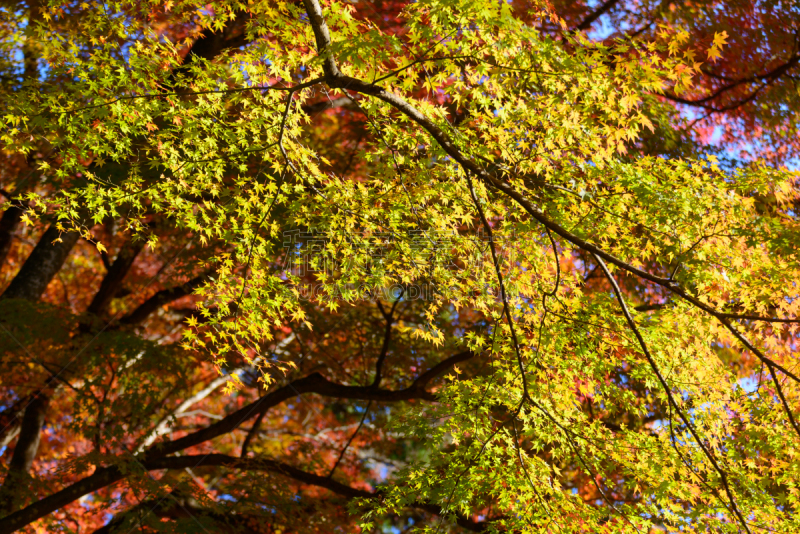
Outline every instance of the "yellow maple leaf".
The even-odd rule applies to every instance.
[[[723,30],[722,32],[716,32],[714,37],[713,42],[714,47],[720,48],[726,44],[728,44],[726,40],[728,36],[727,32]]]

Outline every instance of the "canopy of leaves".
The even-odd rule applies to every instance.
[[[490,0],[201,2],[189,0],[78,2],[29,0],[0,7],[0,71],[3,101],[0,251],[0,532],[359,532],[797,532],[800,528],[800,361],[798,357],[798,174],[786,167],[798,155],[798,47],[797,6],[776,2],[645,2],[565,3]]]

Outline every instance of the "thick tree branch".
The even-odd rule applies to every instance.
[[[60,269],[79,237],[78,232],[60,232],[53,223],[45,232],[15,277],[0,298],[18,298],[32,300],[38,300],[44,292],[50,282]]]
[[[20,427],[20,434],[11,460],[9,466],[9,473],[15,472],[26,473],[30,470],[38,448],[40,440],[40,430],[43,424],[49,400],[44,394],[38,394],[26,406]]]
[[[169,427],[170,419],[184,413],[195,404],[201,401],[217,389],[225,384],[230,380],[230,376],[220,376],[214,380],[201,390],[187,398],[166,416],[161,419],[153,430],[146,438],[140,447],[137,448],[137,452],[142,452],[156,441],[161,436],[165,434],[169,431]],[[241,372],[241,369],[233,372]]]
[[[586,30],[590,28],[592,24],[596,20],[615,6],[620,0],[607,0],[597,9],[593,12],[588,15],[581,23],[576,26],[575,30]]]
[[[20,426],[19,434],[3,485],[0,489],[0,513],[7,511],[12,508],[15,494],[14,488],[25,483],[39,448],[41,431],[50,399],[41,393],[34,396],[26,406]]]
[[[457,364],[475,357],[477,354],[471,351],[464,351],[448,358],[439,363],[418,377],[414,383],[418,388],[425,388],[430,381],[441,375]]]
[[[5,210],[0,218],[0,266],[4,263],[10,249],[13,239],[14,233],[21,219],[24,212],[23,208],[13,203]]]
[[[453,365],[475,355],[470,352],[468,357],[464,357],[464,352],[447,359],[419,377],[406,389],[393,391],[366,386],[349,386],[333,383],[318,373],[299,379],[273,391],[215,423],[203,429],[168,443],[157,443],[147,451],[148,456],[156,455],[165,456],[199,444],[234,430],[246,421],[295,396],[311,393],[334,398],[383,402],[396,402],[414,400],[435,401],[435,396],[425,389],[425,385],[433,378],[443,373]]]
[[[117,293],[125,277],[133,265],[135,259],[144,246],[144,241],[139,241],[135,243],[129,242],[122,247],[118,253],[116,258],[110,266],[106,275],[103,279],[99,288],[87,310],[89,313],[98,314],[102,313]]]
[[[334,78],[342,76],[334,59],[332,52],[328,49],[331,43],[331,39],[329,31],[318,0],[303,0],[315,37],[318,54],[324,57],[323,62],[323,70],[327,78]]]
[[[88,494],[121,480],[124,476],[120,467],[98,468],[95,473],[61,490],[20,510],[0,519],[0,534],[10,534],[68,504],[75,501]]]
[[[21,418],[24,413],[25,408],[30,401],[32,397],[26,396],[19,399],[0,413],[0,449],[7,447],[14,438],[19,434]]]
[[[290,465],[270,459],[260,458],[238,458],[221,454],[168,457],[140,463],[145,470],[159,470],[166,469],[171,470],[194,469],[204,467],[222,467],[239,470],[267,472],[278,474],[304,484],[320,487],[347,499],[362,498],[368,499],[380,497],[380,493],[351,487],[326,477],[307,472]],[[457,522],[461,527],[478,533],[486,529],[486,522],[476,522],[459,515]],[[443,514],[441,508],[433,504],[416,502],[409,506],[439,515]],[[174,509],[177,517],[181,515],[181,510],[171,507],[165,509]],[[184,507],[183,512],[187,512],[186,507],[192,504],[180,502]],[[104,534],[112,530],[99,530],[94,534],[100,532]]]
[[[207,280],[207,275],[203,275],[194,278],[181,285],[159,291],[145,301],[129,314],[119,321],[124,324],[138,325],[148,318],[147,317],[164,305],[191,294]]]
[[[137,461],[144,465],[158,466],[154,462],[171,454],[202,443],[235,430],[244,422],[292,397],[307,393],[314,393],[329,397],[387,402],[395,402],[419,399],[424,400],[434,400],[435,396],[424,388],[427,383],[456,363],[468,359],[461,353],[445,360],[415,380],[410,387],[399,391],[383,390],[366,386],[347,386],[330,382],[317,372],[282,387],[205,428],[173,441],[156,444],[137,457]],[[98,490],[124,478],[126,472],[116,465],[97,469],[95,473],[23,509],[4,517],[0,523],[0,534],[9,534],[71,503],[85,495]]]
[[[249,42],[245,32],[246,24],[250,17],[248,13],[244,11],[240,11],[234,19],[228,22],[221,31],[214,31],[210,28],[205,29],[197,40],[195,40],[186,56],[185,65],[191,62],[196,58],[201,58],[210,61],[219,55],[224,50],[243,46]]]
[[[338,108],[343,108],[355,111],[360,111],[359,106],[354,105],[352,100],[348,97],[342,97],[321,101],[313,104],[301,106],[303,110],[306,114],[311,115],[331,109]]]
[[[207,397],[216,390],[224,385],[231,379],[230,375],[236,375],[240,377],[246,372],[256,367],[261,360],[261,357],[255,359],[252,366],[246,366],[235,369],[228,375],[219,376],[199,391],[185,399],[174,409],[166,416],[160,419],[158,423],[151,433],[147,436],[142,444],[136,450],[137,453],[141,453],[152,444],[161,436],[165,434],[169,431],[169,427],[170,419],[186,412],[193,406]],[[285,346],[289,344],[294,338],[294,333],[282,341],[276,348],[276,352],[281,352]]]
[[[78,232],[68,232],[59,239],[61,232],[52,224],[46,231],[17,274],[0,298],[17,298],[31,300],[38,300],[46,289],[48,284],[60,269],[79,236]],[[26,406],[20,424],[18,438],[5,480],[0,491],[0,514],[12,508],[14,504],[13,487],[23,483],[24,478],[28,475],[39,448],[41,430],[49,401],[44,392],[37,392]]]

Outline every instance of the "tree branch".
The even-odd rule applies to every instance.
[[[409,388],[397,391],[376,389],[366,386],[347,386],[330,382],[317,372],[276,390],[205,428],[173,441],[155,444],[136,458],[140,464],[155,466],[162,464],[152,463],[168,455],[202,443],[235,430],[245,421],[292,397],[307,393],[314,393],[329,397],[388,402],[397,402],[417,399],[434,400],[433,394],[423,388],[428,382],[454,364],[465,359],[462,353],[447,359],[416,379]],[[128,471],[115,465],[98,469],[91,475],[2,519],[0,523],[0,534],[9,534],[86,495],[123,479]],[[237,461],[250,459],[232,458]],[[339,484],[329,480],[328,484]],[[320,479],[325,477],[314,476]]]
[[[125,244],[118,253],[116,258],[109,268],[99,288],[87,310],[89,313],[96,314],[102,313],[117,293],[122,282],[133,265],[135,259],[144,246],[144,241],[142,240],[135,243],[130,242]]]
[[[607,0],[596,10],[588,15],[581,23],[576,26],[575,30],[585,30],[589,29],[594,21],[596,20],[616,5],[620,0]]]
[[[249,14],[245,11],[240,11],[234,19],[228,22],[222,30],[217,32],[210,28],[205,29],[197,40],[195,40],[187,54],[184,65],[191,63],[195,57],[211,61],[225,49],[241,47],[249,42],[246,36],[245,31],[246,22],[250,19]]]
[[[309,393],[335,398],[384,402],[396,402],[414,400],[435,400],[435,396],[424,388],[425,383],[434,377],[427,373],[423,374],[408,388],[401,390],[384,390],[367,386],[348,386],[330,382],[318,372],[292,382],[267,394],[259,399],[205,428],[173,441],[165,443],[156,443],[145,454],[165,456],[204,442],[234,430],[246,421],[293,397]],[[436,366],[440,374],[460,360],[457,355]],[[426,381],[420,381],[424,376]]]
[[[9,444],[19,433],[21,421],[21,417],[27,404],[31,399],[30,395],[20,398],[6,409],[0,412],[0,449],[6,448]]]
[[[476,356],[477,354],[471,351],[464,351],[454,355],[440,362],[430,369],[419,376],[413,383],[420,389],[425,388],[430,381],[439,376],[455,365],[461,362],[466,361]]]
[[[738,507],[728,481],[727,475],[716,459],[712,451],[700,437],[694,426],[675,400],[670,387],[660,371],[636,325],[628,309],[620,289],[616,281],[601,258],[595,254],[595,258],[611,285],[627,322],[634,334],[649,364],[667,397],[669,403],[686,426],[697,444],[718,474],[729,500],[734,513],[746,532],[751,533],[748,524]]]
[[[165,434],[169,431],[169,427],[170,417],[175,417],[184,413],[195,404],[203,400],[214,391],[225,384],[231,379],[226,375],[217,378],[210,383],[204,388],[186,399],[166,416],[161,419],[153,430],[146,438],[142,444],[137,449],[137,453],[141,453],[161,436]],[[237,373],[242,373],[246,368],[235,369],[232,374]]]
[[[174,490],[166,498],[152,498],[118,514],[104,526],[94,531],[93,534],[109,534],[113,533],[128,534],[141,525],[141,520],[151,514],[160,518],[176,519],[189,517],[211,519],[220,532],[229,532],[232,526],[237,534],[259,534],[263,532],[251,529],[251,524],[257,524],[260,518],[262,522],[266,517],[260,517],[250,514],[226,513],[204,508],[192,497],[183,495]],[[205,526],[201,525],[206,533]]]
[[[323,70],[327,78],[333,78],[342,76],[336,64],[335,60],[331,51],[326,49],[330,46],[331,42],[330,34],[318,0],[303,0],[304,5],[310,20],[315,37],[318,55],[324,56],[323,63]]]
[[[181,285],[159,291],[146,300],[128,315],[119,320],[124,324],[137,325],[141,323],[162,306],[190,294],[207,280],[208,275],[202,275],[192,279]]]
[[[258,432],[263,419],[267,411],[265,411],[259,414],[245,438],[241,447],[240,453],[240,457],[246,457],[248,452],[249,447],[252,441]]]
[[[116,482],[124,477],[122,471],[119,467],[98,468],[93,474],[55,493],[3,518],[0,522],[0,534],[10,534],[66,505],[77,500],[86,495]]]
[[[382,305],[378,301],[378,306],[386,321],[383,341],[381,351],[376,362],[374,379],[371,387],[378,387],[382,378],[382,368],[390,346],[392,328],[394,321],[394,313],[400,300],[399,297],[393,304],[389,312],[384,312]]]
[[[232,469],[275,473],[305,484],[323,488],[335,494],[349,499],[360,498],[368,499],[380,497],[380,493],[358,489],[322,476],[307,472],[293,466],[270,459],[262,458],[251,458],[245,459],[219,454],[168,457],[142,463],[142,467],[147,470],[174,470],[193,469],[203,467],[223,467]],[[160,517],[182,517],[189,513],[203,513],[202,509],[184,498],[176,501],[177,506],[164,507],[156,514]],[[487,522],[476,522],[462,516],[457,516],[457,525],[474,532],[482,532],[487,528]],[[438,515],[442,514],[441,507],[427,503],[413,502],[408,505]],[[146,501],[135,508],[145,507],[148,511],[156,513],[159,501]],[[122,524],[123,520],[117,520],[115,526],[107,525],[93,534],[109,534],[113,528]],[[212,512],[211,516],[221,519],[226,517]]]
[[[355,105],[349,97],[334,98],[336,99],[324,100],[313,104],[301,106],[303,110],[307,115],[311,115],[331,109],[338,108],[343,108],[355,111],[360,111],[359,107]]]
[[[24,212],[23,208],[15,204],[11,204],[4,212],[0,220],[0,266],[4,263],[9,251],[10,251],[13,236],[18,224],[20,221]]]
[[[367,416],[371,407],[371,400],[365,409],[359,424],[356,429],[350,437],[345,445],[342,449],[336,461],[332,467],[326,478],[331,478],[333,474],[343,458],[345,453],[363,426]]]
[[[331,53],[325,49],[330,45],[330,36],[317,0],[304,0],[316,38],[319,55],[325,54],[324,63],[325,81],[330,87],[346,90],[350,90],[375,97],[389,104],[427,131],[447,154],[459,164],[467,175],[471,172],[487,184],[511,197],[533,217],[547,228],[577,246],[593,254],[616,287],[616,283],[607,271],[603,259],[640,277],[662,286],[677,294],[697,307],[717,317],[718,313],[714,309],[691,296],[673,280],[656,276],[615,257],[567,230],[545,216],[539,207],[533,204],[509,184],[493,176],[465,155],[441,128],[401,97],[378,86],[341,74]],[[693,427],[677,406],[666,383],[648,353],[643,341],[639,339],[670,400],[721,477],[735,514],[749,533],[747,524],[739,511],[727,482],[727,477],[710,452],[699,439]],[[639,335],[622,300],[625,316],[640,339]],[[773,365],[779,365],[760,354],[761,360],[767,360]],[[622,299],[617,287],[618,297]]]
[[[30,300],[38,300],[44,292],[50,282],[61,268],[69,253],[79,238],[78,232],[61,232],[54,223],[45,232],[15,277],[3,293],[0,299],[13,298],[18,298]]]
[[[612,255],[593,244],[567,230],[547,217],[541,209],[535,205],[508,183],[493,176],[465,155],[441,128],[398,95],[387,92],[384,88],[340,74],[326,76],[326,83],[333,88],[347,89],[375,97],[389,104],[427,131],[445,152],[455,160],[466,173],[472,172],[489,186],[503,193],[515,201],[531,216],[547,228],[574,245],[603,259],[643,279],[657,284],[678,295],[700,309],[720,319],[736,319],[786,323],[798,323],[800,319],[787,319],[722,313],[690,295],[672,279],[658,276],[636,267]],[[799,382],[799,378],[790,371],[758,351],[753,352],[767,364],[771,365]],[[315,3],[316,0],[304,0],[308,3]]]
[[[280,474],[302,483],[324,488],[334,493],[350,499],[355,498],[375,498],[380,496],[380,492],[371,492],[340,483],[330,478],[307,472],[290,465],[270,459],[260,458],[240,458],[219,454],[167,457],[142,463],[147,470],[166,469],[178,469],[217,466],[253,471],[265,471]],[[458,516],[457,523],[464,528],[476,532],[480,532],[486,529],[486,522],[476,522],[462,516]],[[442,515],[442,509],[434,504],[415,502],[409,505],[437,515]]]
[[[670,93],[666,93],[662,95],[672,101],[682,104],[705,108],[713,112],[722,112],[734,109],[750,101],[765,87],[773,82],[800,62],[800,55],[795,54],[782,64],[767,73],[754,75],[736,80],[718,89],[708,96],[694,100],[686,99]],[[721,108],[717,108],[707,105],[707,103],[717,98],[724,93],[730,91],[743,84],[757,82],[762,81],[762,85],[749,95],[741,100]]]
[[[49,402],[49,398],[39,391],[26,406],[20,426],[19,436],[9,465],[7,474],[0,491],[0,512],[7,511],[13,508],[15,493],[14,488],[25,483],[24,481],[28,476],[39,447],[41,432]]]
[[[24,213],[24,206],[19,202],[13,202],[3,213],[0,223],[0,266],[4,263],[10,249],[14,233]],[[39,59],[38,51],[33,44],[35,40],[29,37],[23,41],[22,46],[24,68],[23,75],[23,82],[34,82],[39,75],[38,63]],[[26,168],[27,172],[16,184],[12,195],[6,197],[10,203],[13,196],[18,195],[26,190],[28,181],[35,171],[35,161],[34,152],[30,152],[26,158]],[[31,32],[41,18],[41,12],[38,0],[28,1],[28,16],[27,29]]]

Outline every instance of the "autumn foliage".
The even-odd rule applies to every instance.
[[[0,6],[2,117],[0,274],[0,532],[166,532],[287,533],[382,532],[797,532],[800,528],[800,360],[798,356],[798,204],[800,13],[793,3],[736,0],[687,3],[652,1],[571,2],[462,0],[374,1],[351,0],[74,2],[30,0]]]

